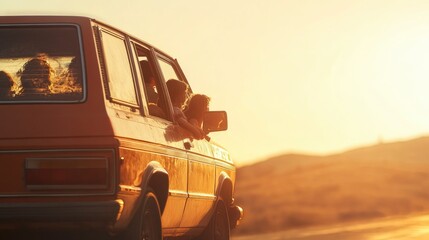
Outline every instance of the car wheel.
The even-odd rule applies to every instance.
[[[134,217],[128,228],[121,237],[121,239],[126,240],[163,240],[162,234],[161,219],[160,209],[158,201],[155,194],[151,191],[148,191],[145,196],[144,200],[139,210]]]
[[[203,233],[198,239],[203,240],[229,240],[230,238],[230,226],[228,214],[225,204],[222,200],[219,200],[216,205],[215,212],[214,212],[209,224]]]

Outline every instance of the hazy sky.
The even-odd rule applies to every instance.
[[[89,16],[119,28],[156,46],[178,59],[195,93],[204,93],[212,97],[211,110],[226,110],[229,115],[229,131],[210,135],[228,148],[236,162],[240,165],[285,152],[299,152],[327,154],[362,145],[373,144],[380,140],[390,141],[429,134],[429,1],[359,0],[352,1],[336,0],[234,0],[201,1],[197,0],[133,0],[114,1],[102,0],[76,0],[72,1],[34,0],[1,1],[0,15],[37,14]]]

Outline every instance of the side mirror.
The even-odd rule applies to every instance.
[[[205,113],[203,124],[203,129],[206,133],[218,131],[223,131],[227,130],[228,126],[227,117],[227,113],[224,111],[210,111]]]

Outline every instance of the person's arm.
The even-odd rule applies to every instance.
[[[198,140],[204,139],[205,135],[204,131],[201,129],[197,127],[196,127],[187,121],[185,118],[181,117],[176,119],[179,125],[187,130],[191,132],[195,139],[200,139]]]
[[[201,128],[199,125],[197,120],[193,118],[188,118],[187,121],[192,125],[198,128]]]

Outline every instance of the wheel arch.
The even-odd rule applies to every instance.
[[[221,172],[219,176],[218,182],[218,186],[216,191],[216,195],[218,199],[222,199],[225,203],[228,206],[233,203],[233,183],[229,175],[225,172]]]
[[[161,214],[162,214],[165,208],[166,202],[168,197],[169,185],[169,180],[168,173],[159,162],[152,161],[148,163],[143,175],[142,181],[140,185],[142,190],[141,193],[141,197],[144,197],[144,195],[149,189],[154,191],[155,196],[156,196],[160,206]],[[141,204],[141,199],[138,203]]]
[[[159,204],[160,212],[162,214],[165,208],[168,195],[169,183],[169,178],[168,173],[160,163],[155,161],[151,161],[146,166],[138,175],[133,184],[136,188],[128,192],[128,190],[122,190],[120,194],[120,198],[123,199],[126,204],[123,211],[114,224],[109,227],[109,231],[114,235],[125,230],[134,218],[137,211],[143,203],[145,195],[149,189],[153,191]]]

